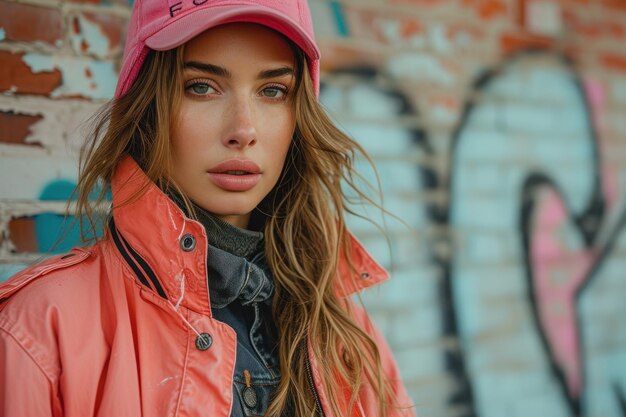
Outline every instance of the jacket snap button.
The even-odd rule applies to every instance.
[[[362,273],[361,274],[361,278],[366,279],[368,279],[370,276],[370,274],[366,272]]]
[[[209,349],[212,344],[212,337],[207,333],[201,333],[201,334],[197,336],[195,343],[198,350],[203,351],[207,351],[205,350]]]
[[[192,251],[195,248],[196,244],[196,240],[194,236],[190,234],[186,234],[181,238],[180,243],[180,245],[183,251],[188,252]]]
[[[253,388],[251,387],[245,387],[243,391],[243,398],[246,405],[250,408],[252,408],[256,407],[257,403],[257,395]]]

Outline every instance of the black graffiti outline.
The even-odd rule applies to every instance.
[[[624,390],[619,388],[615,383],[613,387],[613,388],[621,410],[623,416],[626,416],[626,399],[624,396]]]
[[[473,394],[466,370],[464,356],[458,347],[446,347],[443,354],[443,361],[445,369],[457,379],[457,388],[448,399],[448,404],[459,407],[467,407],[469,414],[462,417],[475,417]],[[333,76],[349,76],[357,79],[356,83],[363,82],[378,89],[379,91],[400,102],[401,106],[397,114],[419,116],[419,112],[400,88],[394,86],[376,87],[376,78],[384,75],[379,72],[377,68],[367,65],[342,67],[332,71]],[[442,279],[439,285],[439,290],[442,308],[443,324],[442,333],[444,337],[458,337],[458,330],[454,308],[450,294],[452,288],[448,288],[450,280]],[[434,169],[420,165],[418,169],[419,178],[425,190],[437,190],[440,186],[440,176]],[[410,132],[414,144],[422,149],[426,155],[435,157],[435,152],[425,129],[412,128]],[[447,210],[435,203],[430,203],[425,207],[427,216],[434,224],[447,224]],[[450,266],[448,261],[440,257],[436,250],[432,250],[430,255],[445,277]],[[444,244],[448,244],[448,236],[438,236]],[[327,87],[326,83],[322,82],[320,91],[322,95]]]

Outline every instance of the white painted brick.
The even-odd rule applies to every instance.
[[[370,311],[390,312],[399,309],[406,309],[412,307],[417,307],[421,304],[428,304],[432,305],[439,301],[440,279],[436,267],[432,265],[423,265],[404,271],[398,271],[393,273],[390,280],[375,287],[367,290],[363,294],[363,300]]]
[[[543,416],[565,417],[569,416],[563,400],[556,390],[559,389],[554,385],[548,385],[545,377],[535,373],[519,372],[481,372],[473,381],[475,395],[479,398],[490,399],[483,403],[481,409],[481,414],[489,417],[516,416],[528,416],[532,415]],[[544,411],[551,411],[547,414],[519,414],[518,410],[524,410],[524,403],[531,403],[537,401],[537,408]],[[535,407],[531,405],[527,411]]]
[[[0,198],[7,199],[37,199],[47,184],[54,180],[61,179],[75,181],[77,173],[77,163],[75,159],[70,156],[58,156],[53,158],[43,152],[38,152],[29,156],[15,157],[5,157],[0,154],[0,176],[3,180],[0,183]],[[15,180],[19,181],[19,186],[15,185]]]
[[[408,350],[395,350],[394,353],[403,380],[410,380],[436,376],[441,374],[445,371],[443,359],[443,348],[439,345],[432,345],[430,346],[422,346]]]
[[[399,53],[390,57],[386,64],[389,72],[393,77],[400,80],[405,79],[416,81],[423,81],[445,87],[452,87],[457,81],[457,77],[450,69],[445,67],[436,56],[428,54],[416,52],[410,52],[408,53]]]
[[[396,313],[390,321],[389,325],[391,329],[389,333],[389,342],[393,345],[399,348],[410,348],[413,346],[417,346],[426,342],[439,340],[442,336],[443,323],[442,322],[441,306],[432,302],[428,304],[416,305],[402,313]]]

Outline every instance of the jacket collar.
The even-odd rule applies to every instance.
[[[127,156],[118,165],[111,182],[113,198],[113,215],[110,224],[111,237],[120,252],[141,283],[175,305],[182,305],[195,311],[210,315],[210,303],[207,279],[207,255],[208,247],[205,229],[200,223],[185,216],[182,210],[150,180],[132,158]],[[388,274],[367,252],[353,235],[349,233],[350,247],[350,257],[355,269],[352,274],[343,250],[338,269],[337,290],[339,296],[347,296],[388,279]]]

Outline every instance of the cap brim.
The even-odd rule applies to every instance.
[[[281,33],[296,43],[311,60],[318,60],[321,56],[313,39],[295,22],[289,17],[269,8],[258,6],[238,6],[209,7],[192,11],[174,20],[146,39],[145,44],[153,50],[169,50],[181,45],[203,32],[213,27],[228,23],[241,22],[257,23],[271,28]]]

